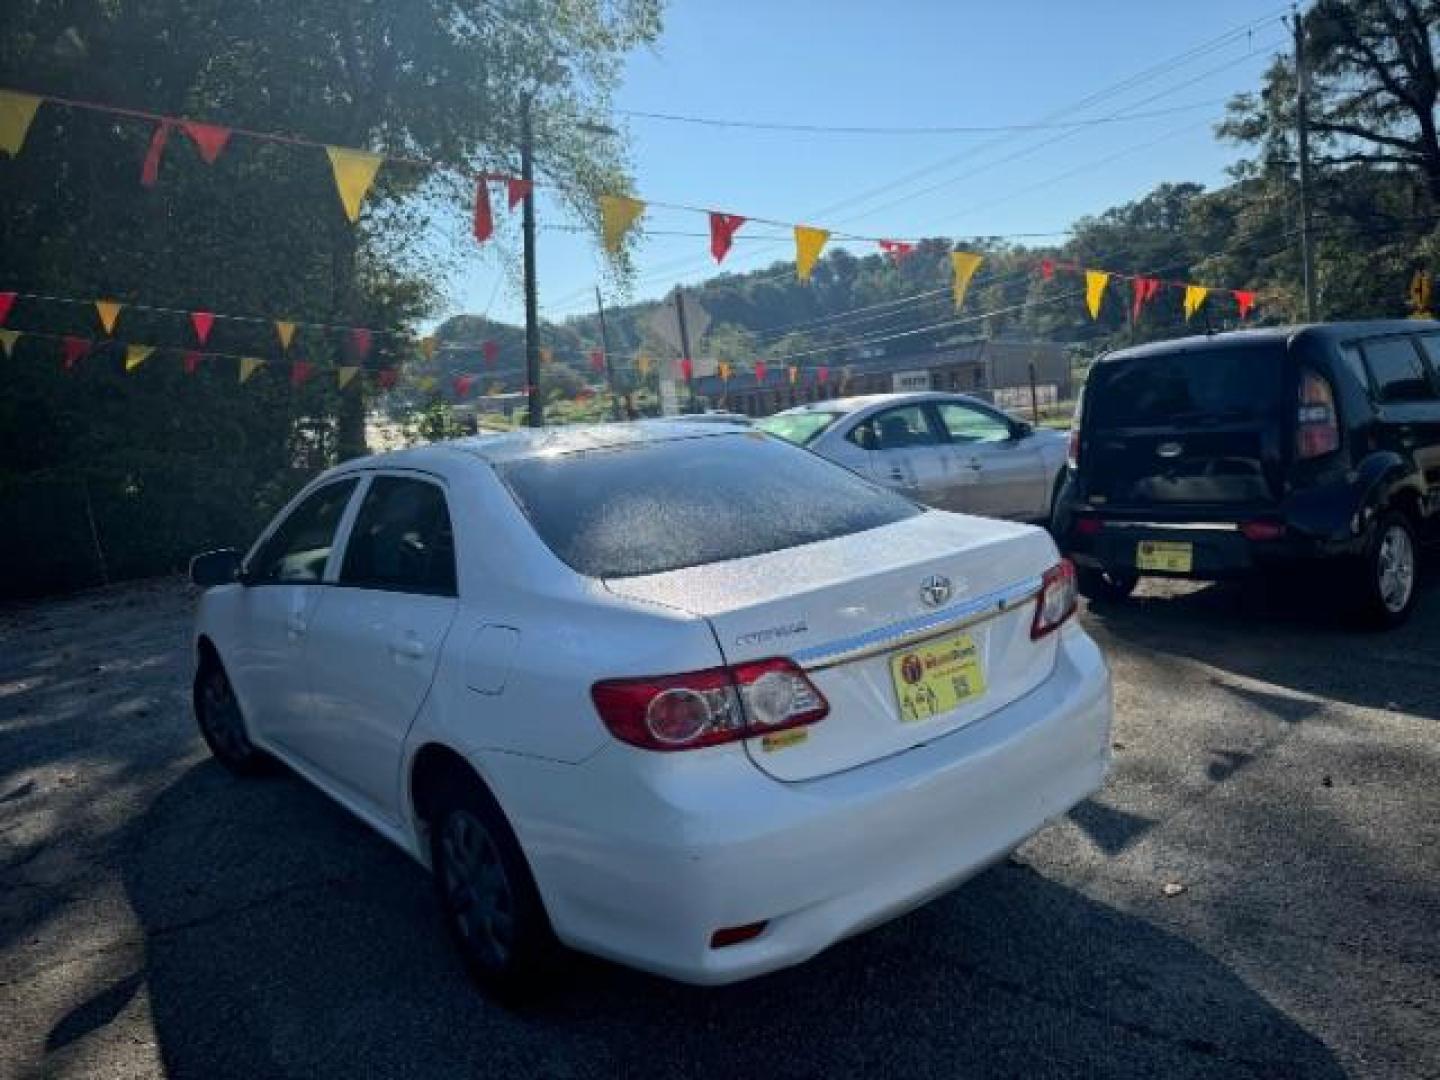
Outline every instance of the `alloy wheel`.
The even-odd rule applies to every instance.
[[[496,843],[483,822],[467,810],[457,809],[446,818],[441,839],[441,878],[446,899],[458,933],[476,960],[487,969],[497,971],[507,966],[515,943],[515,898]]]
[[[1392,524],[1383,535],[1377,557],[1377,583],[1381,601],[1388,613],[1397,614],[1405,609],[1409,602],[1414,588],[1416,566],[1414,545],[1407,530],[1402,525]]]

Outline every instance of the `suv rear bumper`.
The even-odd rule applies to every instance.
[[[1147,569],[1139,571],[1142,575],[1210,580],[1233,578],[1294,564],[1352,555],[1358,550],[1357,541],[1349,537],[1318,539],[1269,514],[1218,518],[1165,520],[1139,512],[1086,515],[1098,524],[1096,532],[1081,532],[1075,516],[1070,516],[1060,540],[1061,549],[1080,566],[1095,569],[1138,569],[1138,545],[1147,542],[1185,543],[1191,545],[1192,565],[1190,571],[1181,573]],[[1281,527],[1281,535],[1272,539],[1252,539],[1243,531],[1248,524],[1259,523]]]

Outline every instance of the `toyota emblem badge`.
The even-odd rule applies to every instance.
[[[949,600],[952,590],[951,581],[943,575],[932,575],[923,582],[920,589],[921,600],[925,605],[932,608],[941,606]]]

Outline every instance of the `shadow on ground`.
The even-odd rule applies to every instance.
[[[207,761],[181,774],[131,827],[122,870],[126,891],[147,938],[145,967],[103,987],[53,1025],[46,1046],[60,1049],[109,1021],[144,982],[163,1063],[171,1076],[604,1076],[622,1075],[767,1076],[1258,1076],[1323,1078],[1343,1075],[1325,1047],[1209,955],[1148,923],[1060,886],[1020,863],[1007,863],[926,908],[836,948],[798,969],[716,991],[684,987],[593,960],[575,958],[554,997],[520,1014],[501,1009],[473,992],[447,949],[422,871],[292,776],[238,782]]]
[[[1440,718],[1440,561],[1431,558],[1411,621],[1389,632],[1357,629],[1345,619],[1333,591],[1334,583],[1320,574],[1281,588],[1254,581],[1199,586],[1147,581],[1128,602],[1090,605],[1087,624],[1102,640],[1200,662],[1229,673],[1305,694],[1372,708],[1397,710],[1430,719]],[[1277,706],[1293,710],[1304,705],[1275,696]],[[1225,686],[1230,692],[1245,693],[1242,687]]]

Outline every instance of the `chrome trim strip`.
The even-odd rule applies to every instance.
[[[1234,522],[1151,522],[1102,519],[1105,529],[1143,529],[1193,531],[1221,531],[1230,532],[1239,531],[1240,525]]]
[[[941,611],[904,620],[859,634],[792,653],[790,658],[806,671],[816,671],[880,654],[988,620],[1034,598],[1042,590],[1043,576],[1037,575],[1004,588],[957,603]]]

